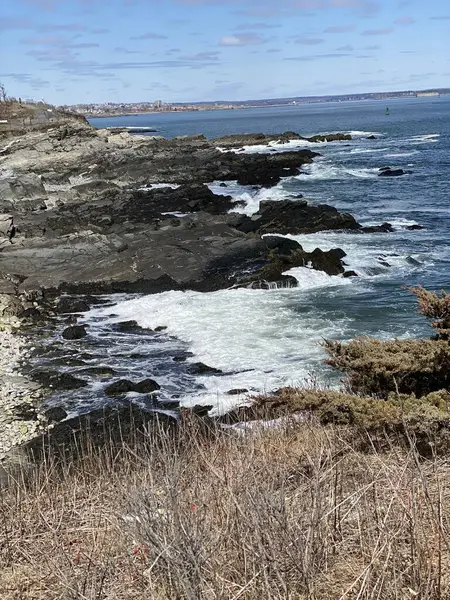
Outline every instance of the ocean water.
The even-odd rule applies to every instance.
[[[348,254],[344,262],[360,276],[349,280],[302,268],[291,270],[298,281],[298,288],[265,290],[226,290],[205,294],[194,292],[167,292],[163,294],[112,299],[113,305],[94,309],[82,317],[90,326],[91,335],[84,343],[92,355],[91,365],[107,364],[114,366],[122,377],[155,377],[162,386],[161,399],[179,398],[183,404],[212,404],[218,412],[246,399],[247,393],[228,395],[230,388],[266,393],[283,386],[314,382],[323,385],[339,385],[339,375],[331,371],[323,362],[325,356],[319,342],[324,338],[349,339],[365,334],[380,337],[417,337],[431,333],[426,320],[416,312],[415,301],[406,287],[421,284],[430,289],[450,289],[450,97],[389,101],[390,116],[385,116],[385,101],[319,104],[280,108],[151,115],[92,120],[96,126],[153,126],[164,136],[204,133],[209,138],[229,133],[297,131],[303,135],[340,131],[351,132],[353,140],[347,143],[326,143],[313,145],[321,155],[301,176],[287,178],[272,189],[257,190],[230,183],[227,189],[210,182],[214,192],[231,194],[246,204],[238,210],[251,214],[257,211],[261,199],[283,199],[302,193],[312,204],[326,203],[353,214],[363,225],[391,222],[395,229],[394,233],[361,234],[338,232],[293,236],[307,250],[340,247]],[[97,381],[89,391],[66,397],[67,404],[75,409],[102,398],[104,383]],[[161,333],[140,335],[112,332],[113,323],[133,319],[146,328],[166,327]],[[222,370],[223,374],[197,376],[189,375],[189,364],[200,361]],[[412,172],[397,178],[378,178],[378,168],[389,165]],[[257,147],[258,151],[271,152],[305,146],[304,142],[287,145]],[[172,361],[181,352],[187,355],[186,363]],[[416,232],[406,228],[416,223],[425,228]],[[135,396],[135,400],[147,403],[152,400]]]

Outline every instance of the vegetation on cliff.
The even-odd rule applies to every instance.
[[[156,418],[145,425],[103,432],[104,445],[94,445],[92,436],[79,437],[70,454],[44,452],[45,459],[36,467],[22,463],[21,476],[0,494],[0,588],[4,600],[26,599],[127,600],[132,598],[193,599],[390,600],[442,600],[450,596],[450,497],[446,491],[450,482],[447,456],[449,447],[450,395],[445,366],[448,355],[448,294],[437,295],[416,288],[421,311],[433,320],[437,335],[431,340],[380,341],[364,338],[346,344],[326,342],[330,364],[346,372],[345,391],[310,389],[285,389],[272,396],[257,397],[253,405],[229,415],[227,425],[183,410],[176,428]]]

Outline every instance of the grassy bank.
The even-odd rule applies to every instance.
[[[449,496],[450,473],[447,458],[421,459],[409,434],[401,445],[387,441],[382,451],[376,450],[377,442],[366,430],[317,423],[314,417],[303,422],[288,420],[278,428],[236,430],[205,426],[204,421],[186,416],[176,434],[155,426],[147,434],[117,445],[89,449],[80,459],[62,464],[47,460],[22,480],[0,494],[0,587],[2,600],[87,599],[129,600],[139,598],[172,599],[376,599],[445,599],[450,595]]]

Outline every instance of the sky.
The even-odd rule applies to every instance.
[[[12,96],[42,99],[55,104],[152,101],[177,102],[250,99],[356,93],[450,87],[450,0],[6,0],[0,6],[0,80]]]

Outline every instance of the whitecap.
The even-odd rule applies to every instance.
[[[165,333],[184,342],[193,354],[189,361],[194,363],[199,361],[223,371],[224,375],[206,375],[197,377],[197,382],[204,386],[204,390],[184,395],[182,405],[212,404],[215,412],[222,412],[243,401],[243,397],[228,395],[230,389],[247,389],[250,393],[271,391],[285,385],[299,385],[309,378],[311,371],[324,354],[318,342],[324,337],[344,337],[347,319],[336,320],[327,311],[314,309],[298,313],[299,299],[305,294],[305,300],[311,293],[318,294],[321,287],[328,293],[329,284],[341,286],[351,294],[354,286],[348,284],[348,280],[338,277],[334,278],[306,269],[295,271],[300,284],[298,288],[268,291],[244,289],[226,290],[210,293],[170,291],[155,295],[150,295],[122,302],[112,307],[95,309],[96,315],[105,317],[113,312],[114,316],[109,318],[109,323],[132,319],[144,327],[167,326]]]

